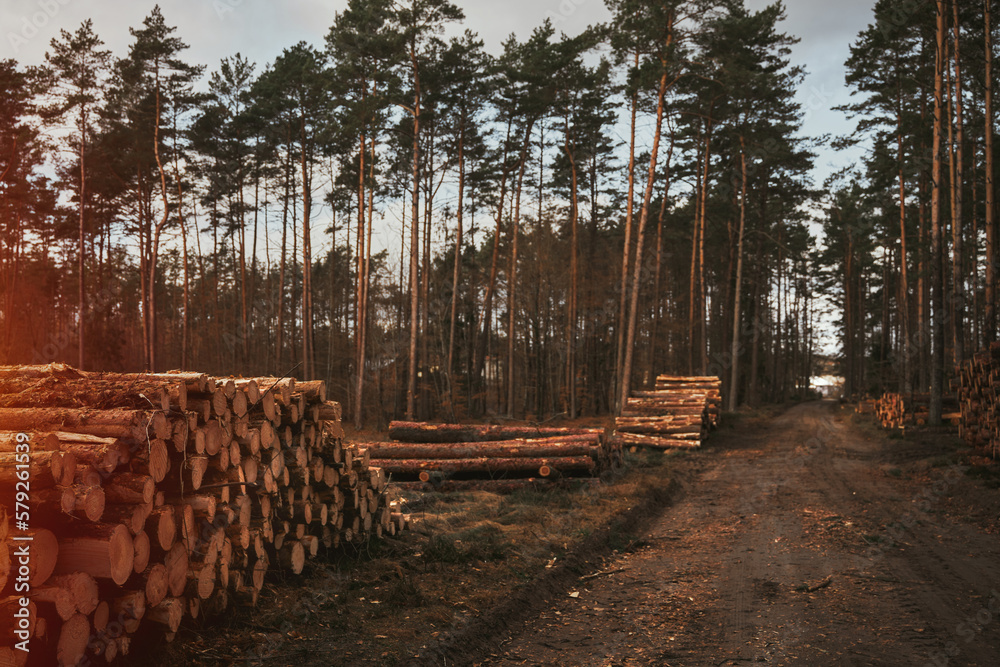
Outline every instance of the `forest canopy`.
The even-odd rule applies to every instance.
[[[847,392],[931,387],[952,363],[993,339],[996,328],[992,172],[990,3],[923,2],[902,13],[896,3],[877,2],[871,25],[855,42],[845,69],[857,101],[842,110],[857,120],[857,132],[838,143],[866,146],[866,160],[818,188],[809,178],[820,140],[804,136],[798,90],[806,73],[790,59],[797,38],[784,32],[781,2],[753,12],[739,0],[605,0],[613,20],[567,36],[547,20],[522,39],[512,35],[495,55],[464,24],[462,8],[446,0],[351,0],[332,19],[323,42],[288,45],[272,62],[254,63],[238,53],[212,64],[190,62],[187,43],[157,6],[149,12],[122,54],[109,51],[89,20],[52,40],[42,67],[0,59],[0,364],[68,362],[88,370],[195,369],[212,373],[323,378],[357,426],[404,415],[425,419],[496,415],[533,419],[613,413],[626,395],[664,372],[721,376],[728,407],[806,396],[816,367],[820,310],[835,305]]]

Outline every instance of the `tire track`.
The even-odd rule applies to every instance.
[[[782,665],[993,665],[1000,650],[1000,598],[988,622],[959,627],[971,617],[985,619],[991,589],[999,589],[996,537],[937,515],[923,513],[909,522],[921,484],[885,475],[884,463],[896,464],[882,439],[871,440],[833,413],[830,402],[798,405],[775,419],[764,430],[716,438],[694,461],[704,467],[681,501],[654,519],[645,534],[646,546],[633,553],[619,554],[602,565],[608,575],[574,584],[575,598],[562,591],[547,600],[541,613],[504,633],[489,654],[470,658],[469,663],[507,667],[512,665],[693,666],[759,663]]]

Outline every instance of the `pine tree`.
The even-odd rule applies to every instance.
[[[49,121],[58,121],[70,114],[74,115],[75,135],[69,138],[76,146],[79,171],[76,183],[78,206],[78,333],[77,365],[81,369],[85,369],[86,282],[85,278],[86,246],[87,173],[86,164],[87,143],[91,128],[90,116],[94,107],[101,102],[111,56],[110,51],[99,49],[104,44],[93,31],[92,21],[88,19],[72,34],[62,29],[60,39],[53,39],[50,45],[52,51],[46,52],[47,73],[51,77],[50,86],[51,94],[55,99],[41,113]]]

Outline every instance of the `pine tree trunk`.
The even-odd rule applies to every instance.
[[[643,247],[645,231],[653,189],[655,185],[657,159],[662,130],[668,74],[665,70],[661,75],[658,88],[656,120],[644,196],[637,233],[637,238],[629,313],[628,318],[627,338],[625,342],[625,352],[619,396],[619,414],[627,403],[631,382],[632,366],[634,355],[634,345],[638,315],[638,299],[641,286]]]
[[[932,425],[941,424],[942,398],[944,367],[944,328],[945,306],[944,302],[942,228],[941,221],[941,194],[942,160],[941,149],[944,106],[943,95],[943,83],[945,62],[944,51],[945,28],[944,17],[944,0],[936,0],[937,16],[935,66],[933,138],[932,153],[931,242],[932,318],[931,381],[930,404],[928,422]]]
[[[150,249],[148,289],[149,289],[149,328],[148,332],[149,340],[149,370],[156,372],[156,269],[160,236],[169,219],[169,205],[167,193],[166,177],[159,150],[160,121],[161,117],[161,101],[159,71],[157,66],[156,75],[154,129],[154,155],[158,170],[160,179],[163,213],[153,232]]]
[[[300,137],[301,147],[300,164],[302,176],[303,198],[303,215],[302,219],[303,239],[302,249],[303,253],[302,279],[303,299],[302,326],[303,374],[304,380],[313,380],[315,376],[315,360],[313,340],[313,318],[311,260],[311,181],[308,171],[308,161],[307,157],[308,149],[305,118],[304,113],[300,119]]]
[[[955,133],[952,151],[952,162],[954,166],[952,170],[952,199],[953,203],[952,236],[953,245],[952,266],[952,307],[954,347],[954,366],[960,365],[965,357],[964,341],[965,337],[965,298],[963,256],[964,252],[963,243],[963,190],[964,180],[963,149],[964,133],[961,73],[960,30],[958,3],[953,1],[954,29],[953,55],[954,59],[954,129]],[[949,135],[953,131],[949,127]]]
[[[176,120],[178,116],[175,112],[174,119],[174,174],[177,191],[177,208],[178,220],[181,232],[182,248],[183,294],[183,310],[180,361],[180,370],[186,370],[188,366],[188,354],[190,295],[189,262],[187,240],[187,227],[183,209],[183,188],[179,165],[179,151],[176,142],[179,135]]]
[[[706,307],[705,258],[706,204],[709,179],[710,155],[710,143],[712,127],[710,123],[706,131],[706,144],[700,197],[698,231],[698,275],[697,312],[699,333],[698,337],[700,357],[700,375],[707,375],[708,363],[708,345],[707,322],[708,316]]]
[[[902,98],[901,92],[897,87],[897,152],[899,191],[900,244],[900,306],[901,328],[902,332],[900,350],[901,367],[900,371],[902,380],[900,388],[905,394],[913,390],[910,375],[910,364],[913,346],[911,339],[911,332],[909,300],[908,265],[906,223],[906,195],[904,169],[903,138],[902,127]]]
[[[630,266],[632,242],[631,238],[634,207],[635,155],[636,128],[638,100],[638,89],[632,95],[630,114],[630,130],[629,159],[627,175],[628,189],[626,205],[625,232],[622,261],[619,303],[619,315],[617,323],[616,369],[615,378],[619,395],[628,391],[622,390],[625,337],[626,307],[628,291],[628,271]],[[639,54],[637,50],[634,57],[634,66],[638,70]],[[620,410],[621,406],[616,407]]]
[[[82,371],[85,367],[84,351],[85,347],[86,296],[85,289],[85,188],[86,184],[85,173],[85,160],[87,121],[86,106],[81,106],[80,129],[81,136],[79,149],[80,171],[79,206],[79,244],[78,249],[79,277],[78,300],[78,368]]]
[[[481,318],[481,327],[477,327],[477,331],[482,330],[477,342],[473,366],[473,377],[469,380],[477,384],[481,381],[485,382],[483,375],[492,325],[493,298],[497,279],[499,259],[499,242],[502,230],[502,224],[509,173],[507,169],[508,154],[505,147],[502,163],[502,171],[499,200],[496,212],[496,229],[494,235],[489,278],[486,288]],[[485,396],[486,391],[480,391],[481,395]],[[508,139],[510,126],[508,122]],[[505,139],[504,146],[508,145]]]
[[[507,355],[508,359],[507,368],[507,417],[514,417],[515,387],[515,370],[516,308],[517,267],[520,214],[520,203],[523,186],[523,179],[527,164],[532,131],[535,120],[530,120],[525,133],[525,137],[521,152],[518,178],[516,187],[511,234],[511,251],[508,274],[508,343]]]
[[[740,205],[740,218],[737,244],[736,273],[734,300],[733,325],[731,347],[731,374],[728,399],[728,411],[736,411],[738,399],[740,328],[741,288],[743,261],[743,249],[745,226],[746,210],[747,172],[744,136],[740,135],[741,184]]]
[[[459,134],[458,147],[458,192],[456,216],[456,233],[453,274],[452,295],[450,318],[447,371],[447,377],[449,389],[449,401],[452,419],[455,420],[455,403],[456,399],[454,375],[454,358],[456,323],[461,261],[462,261],[464,192],[465,186],[465,158],[464,153],[465,125],[463,119]]]
[[[992,71],[993,50],[992,45],[991,0],[984,0],[985,10],[985,164],[985,198],[986,256],[985,315],[984,336],[986,345],[996,340],[997,321],[996,304],[997,234],[995,216],[995,203],[993,157],[993,123],[992,94],[993,90]]]
[[[419,291],[418,276],[419,254],[419,199],[420,177],[419,160],[420,156],[419,143],[420,119],[420,91],[419,68],[416,56],[416,46],[411,42],[410,49],[410,57],[414,80],[414,88],[412,166],[412,191],[409,268],[410,309],[409,360],[406,411],[407,419],[414,419],[417,384],[417,348],[419,332]]]
[[[365,161],[367,149],[367,141],[363,131],[360,136],[358,163],[357,205],[358,209],[357,232],[356,272],[355,293],[355,367],[354,424],[356,429],[361,429],[362,417],[361,395],[363,390],[362,343],[362,314],[364,260],[361,250],[361,240],[364,234],[365,208]]]
[[[708,172],[710,157],[711,135],[711,122],[706,120],[704,124],[704,156],[696,169],[697,186],[696,184],[690,272],[689,307],[689,346],[688,372],[693,375],[695,371],[696,356],[704,374],[704,351],[708,348],[705,340],[703,292],[703,240],[705,193],[708,183]],[[701,323],[697,322],[700,317]]]
[[[567,308],[566,365],[566,385],[569,408],[568,413],[568,419],[576,419],[576,377],[575,358],[577,305],[578,255],[578,234],[577,230],[578,214],[578,175],[574,152],[570,144],[568,121],[565,130],[567,138],[565,142],[564,149],[570,165],[571,176],[570,223],[570,287]]]

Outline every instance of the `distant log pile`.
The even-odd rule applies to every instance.
[[[909,425],[927,425],[929,417],[930,395],[926,393],[911,393],[907,394],[893,393],[885,393],[875,401],[874,412],[882,427],[888,429],[904,429]],[[952,393],[942,397],[942,421],[956,423],[961,419],[958,397]]]
[[[307,559],[326,549],[403,529],[407,519],[386,502],[386,474],[370,464],[366,451],[343,443],[340,404],[327,401],[324,382],[298,382],[290,378],[217,379],[198,373],[128,374],[82,373],[66,366],[0,367],[0,592],[0,617],[8,620],[18,597],[11,590],[17,567],[12,556],[26,531],[14,522],[17,445],[27,434],[30,444],[31,621],[31,654],[49,662],[73,666],[83,659],[109,661],[127,652],[139,627],[160,628],[172,640],[183,619],[213,617],[232,605],[255,605],[268,571],[301,572]],[[4,620],[2,646],[13,646],[14,634]],[[12,651],[17,663],[27,653]]]
[[[620,446],[605,437],[601,429],[544,428],[540,427],[418,423],[395,421],[390,424],[389,435],[394,441],[363,443],[372,463],[390,476],[394,485],[401,482],[401,488],[423,490],[464,490],[477,489],[506,492],[529,486],[540,488],[550,481],[564,478],[593,477],[606,468],[619,465],[621,461]]]
[[[661,375],[657,377],[655,391],[634,391],[621,414],[615,421],[617,435],[623,444],[663,449],[686,448],[699,448],[710,430],[717,427],[721,408],[720,379],[716,377],[690,377]]]
[[[1000,402],[997,395],[1000,390],[1000,342],[993,342],[987,350],[979,352],[960,366],[957,380],[961,413],[960,435],[970,445],[977,448],[994,457],[1000,452]]]
[[[855,410],[856,414],[876,414],[876,406],[879,399],[865,398],[858,401]]]

